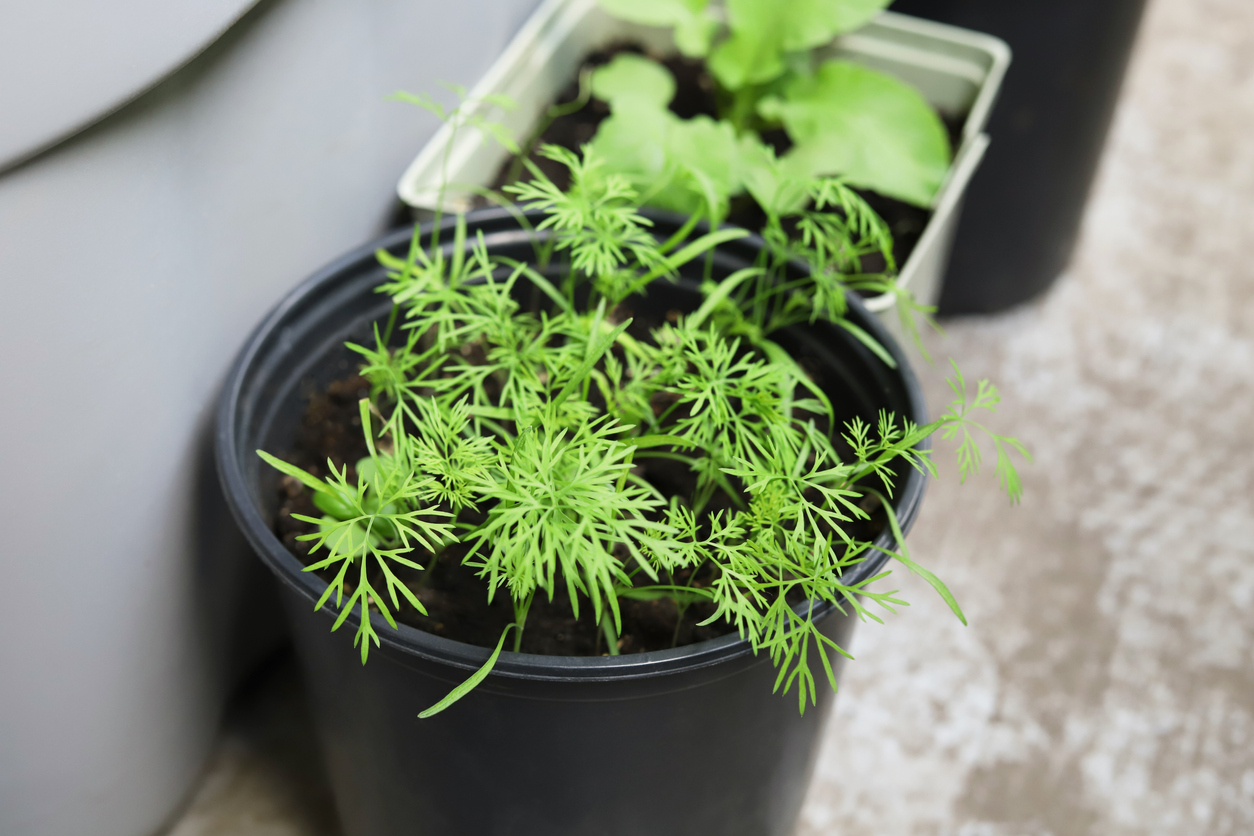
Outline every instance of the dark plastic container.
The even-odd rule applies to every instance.
[[[271,533],[277,502],[277,478],[253,453],[257,447],[281,453],[289,449],[309,392],[353,368],[343,341],[367,337],[371,324],[387,314],[389,301],[372,290],[384,277],[372,254],[380,246],[401,255],[410,237],[404,230],[355,251],[312,277],[281,302],[249,340],[229,377],[220,404],[217,431],[218,466],[225,493],[254,550],[278,577],[344,828],[350,836],[782,836],[792,833],[812,771],[820,733],[833,701],[830,689],[819,687],[820,703],[800,715],[796,695],[772,694],[776,669],[735,635],[672,650],[614,657],[550,657],[504,652],[490,677],[454,707],[426,721],[416,717],[486,661],[490,651],[401,626],[397,631],[381,627],[382,644],[363,667],[351,641],[356,618],[331,634],[332,612],[312,609],[324,587]],[[873,416],[882,407],[924,422],[922,394],[900,351],[882,325],[853,299],[851,317],[892,351],[900,366],[892,371],[843,330],[823,323],[793,330],[780,342],[815,368],[844,418]],[[529,235],[502,211],[482,211],[468,216],[495,253],[526,259],[532,252]],[[636,310],[693,309],[699,300],[694,282],[655,283]],[[916,516],[926,479],[908,467],[901,475],[897,514],[907,528]],[[714,272],[724,275],[755,257],[756,239],[731,244],[718,253]],[[847,645],[855,619],[823,606],[822,630]],[[881,553],[855,569],[851,581],[878,572],[888,558]]]
[[[994,140],[968,188],[939,303],[941,315],[999,312],[1045,292],[1065,268],[1076,240],[1090,186],[1099,161],[1144,6],[1144,0],[896,0],[891,9],[988,33],[1004,39],[1015,53],[987,128]]]

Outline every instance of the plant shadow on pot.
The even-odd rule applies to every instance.
[[[708,833],[723,836],[785,836],[794,828],[833,697],[828,688],[818,688],[818,704],[800,714],[796,697],[773,694],[777,669],[735,634],[675,649],[610,657],[543,656],[503,652],[491,674],[457,705],[429,720],[416,717],[483,664],[490,651],[407,627],[380,630],[382,645],[364,666],[348,635],[358,616],[332,634],[333,612],[313,610],[325,587],[273,534],[280,477],[253,452],[290,450],[310,392],[319,391],[356,368],[345,341],[366,341],[390,308],[390,300],[374,291],[386,275],[373,254],[379,247],[402,256],[410,244],[409,230],[388,236],[346,256],[312,277],[281,302],[245,345],[224,391],[218,418],[218,467],[228,499],[253,548],[281,581],[283,600],[310,694],[323,752],[346,831],[353,836],[393,834],[574,836]],[[849,319],[881,342],[898,362],[892,370],[845,330],[821,321],[791,328],[777,338],[829,394],[840,422],[859,416],[873,422],[882,408],[924,424],[922,394],[898,346],[857,299],[850,299]],[[465,216],[471,239],[479,231],[492,255],[533,260],[535,236],[504,210],[482,210]],[[703,298],[692,275],[675,282],[657,281],[630,303],[637,316],[695,309]],[[896,512],[903,529],[913,523],[923,494],[925,475],[900,463]],[[715,280],[752,263],[762,242],[751,237],[721,245],[712,257]],[[823,634],[847,647],[856,619],[825,604],[815,609]],[[849,570],[849,583],[878,574],[888,557],[880,553]],[[675,218],[654,212],[655,233],[678,228]],[[889,549],[893,538],[886,532],[875,544]]]

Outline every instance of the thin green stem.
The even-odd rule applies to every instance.
[[[753,124],[758,121],[757,106],[763,95],[765,89],[763,85],[748,84],[730,94],[731,104],[721,115],[732,124],[738,135],[743,134],[758,127]]]
[[[400,305],[395,303],[392,307],[384,334],[382,340],[382,349],[387,350],[400,310]]]
[[[529,611],[535,596],[534,590],[522,603],[514,601],[515,619],[516,628],[513,649],[514,652],[521,652],[522,639],[526,621]]]
[[[532,132],[527,141],[515,156],[505,179],[505,185],[519,181],[524,165],[524,161],[534,152],[536,144],[556,119],[577,112],[587,105],[591,95],[591,68],[585,68],[581,73],[579,79],[580,90],[575,99],[565,104],[556,104],[550,107]]]
[[[609,655],[614,656],[620,655],[618,644],[618,635],[615,627],[612,613],[611,613],[608,608],[603,611],[600,625],[607,643]]]
[[[448,123],[450,130],[449,140],[445,146],[441,163],[441,180],[438,192],[431,236],[431,243],[430,247],[433,259],[437,256],[440,237],[440,229],[444,212],[444,205],[448,180],[448,166],[460,124],[460,112],[465,102],[461,102],[452,113]]]

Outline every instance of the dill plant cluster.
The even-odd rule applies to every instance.
[[[871,542],[853,533],[876,507],[898,540],[890,556],[926,579],[963,618],[945,585],[910,558],[893,511],[894,462],[935,472],[922,441],[936,431],[959,438],[962,477],[980,468],[979,435],[992,442],[1003,487],[1016,500],[1021,487],[1009,453],[1022,445],[984,429],[971,415],[996,406],[997,390],[984,380],[973,393],[955,373],[955,400],[941,417],[923,427],[889,413],[839,426],[830,398],[771,336],[782,328],[823,318],[843,327],[891,364],[894,360],[871,336],[844,318],[849,287],[891,285],[891,277],[860,275],[861,258],[873,251],[891,257],[891,238],[874,212],[839,178],[813,178],[804,184],[809,209],[794,229],[769,228],[759,262],[713,282],[708,265],[697,310],[648,329],[632,329],[625,302],[746,231],[727,227],[697,236],[700,211],[665,241],[639,212],[642,196],[586,147],[582,156],[550,145],[542,153],[569,169],[571,187],[563,193],[530,161],[531,181],[508,187],[517,203],[544,213],[534,232],[536,257],[522,262],[493,255],[458,216],[449,248],[435,223],[428,239],[416,228],[406,258],[378,252],[389,278],[378,290],[394,302],[390,318],[375,327],[373,346],[352,345],[373,388],[359,406],[369,456],[322,479],[260,450],[265,461],[307,486],[322,517],[297,516],[313,527],[310,571],[327,571],[331,578],[318,604],[339,609],[333,630],[357,613],[356,643],[365,664],[380,619],[395,628],[400,607],[426,608],[405,579],[406,570],[429,572],[439,560],[460,559],[484,579],[489,597],[508,596],[515,614],[485,666],[422,717],[444,710],[487,676],[511,634],[517,651],[536,596],[567,596],[576,616],[590,613],[616,654],[621,600],[671,598],[680,612],[702,602],[779,668],[776,690],[796,691],[801,710],[815,698],[818,675],[837,685],[829,655],[846,652],[821,633],[812,613],[818,601],[879,621],[868,605],[890,608],[904,602],[871,586],[888,572],[856,583],[845,582],[847,570],[875,554]],[[680,463],[692,476],[689,494],[667,494],[646,478],[651,458]],[[784,264],[799,255],[811,263],[810,275],[785,280]],[[518,290],[529,285],[546,300],[538,311],[522,307]]]

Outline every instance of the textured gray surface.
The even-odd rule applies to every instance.
[[[1157,0],[1151,3],[1074,266],[1047,299],[1005,316],[952,323],[933,351],[957,359],[970,378],[989,376],[1002,386],[1005,402],[996,425],[1029,441],[1039,462],[1027,470],[1024,506],[1011,510],[989,477],[958,486],[952,466],[932,491],[911,540],[915,555],[944,576],[967,610],[972,626],[963,628],[922,584],[903,576],[894,581],[916,605],[859,633],[799,836],[914,834],[976,836],[1128,836],[1254,833],[1254,617],[1254,515],[1250,510],[1254,471],[1248,429],[1254,409],[1254,285],[1246,252],[1254,209],[1254,5],[1246,0]],[[316,795],[302,799],[277,756],[292,746],[257,732],[267,724],[236,723],[176,836],[318,834],[327,813]],[[940,369],[924,374],[931,402],[942,404],[946,391]]]
[[[47,0],[38,3],[0,2],[0,110],[0,171],[90,124],[125,103],[204,49],[258,0],[211,0],[187,4],[148,0],[113,0],[107,4],[90,0]]]

